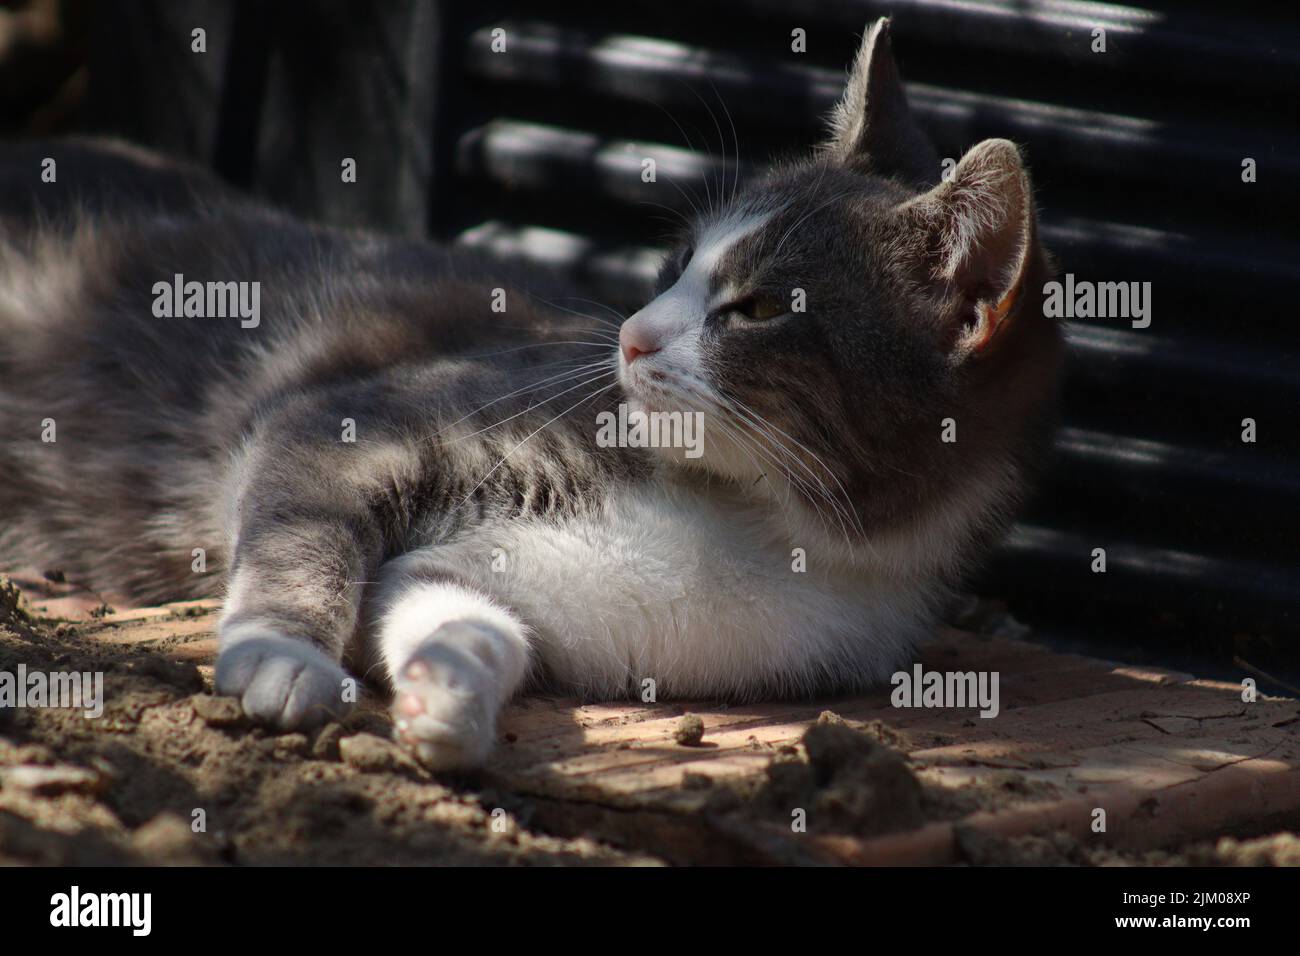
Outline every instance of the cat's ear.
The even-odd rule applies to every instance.
[[[919,188],[926,188],[938,181],[941,172],[937,152],[912,116],[891,48],[889,18],[879,18],[868,30],[855,59],[845,92],[830,116],[831,136],[827,149],[841,162],[863,168],[879,175],[898,178]]]
[[[914,241],[907,244],[922,258],[927,281],[937,286],[937,299],[946,302],[952,314],[947,316],[949,337],[956,357],[980,354],[990,349],[1019,301],[1025,299],[1024,285],[1037,252],[1036,216],[1030,179],[1015,145],[1004,139],[990,139],[975,145],[962,157],[948,180],[903,205],[899,210]]]

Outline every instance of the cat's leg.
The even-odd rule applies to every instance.
[[[416,553],[393,562],[382,571],[375,606],[373,632],[379,653],[394,687],[393,714],[399,738],[415,748],[424,764],[441,769],[481,765],[495,742],[497,713],[524,681],[529,665],[529,631],[515,615],[435,563],[427,553]]]
[[[370,472],[354,451],[352,459],[341,461],[339,450],[282,440],[251,448],[239,464],[231,483],[239,489],[232,502],[233,535],[227,593],[219,626],[220,646],[215,678],[217,692],[239,698],[245,712],[256,720],[283,729],[308,728],[345,713],[355,699],[355,684],[339,664],[356,628],[364,583],[380,564],[384,548],[380,524],[369,505],[363,477]]]

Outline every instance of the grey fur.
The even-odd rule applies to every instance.
[[[886,177],[895,177],[913,186],[924,188],[935,184],[939,177],[939,161],[935,149],[911,116],[902,82],[892,52],[889,18],[881,18],[868,29],[854,63],[844,96],[831,115],[832,136],[828,148],[838,161]]]
[[[365,630],[367,585],[387,562],[421,543],[448,539],[490,518],[597,514],[601,501],[660,475],[644,450],[597,447],[591,421],[621,400],[612,378],[547,378],[616,355],[605,324],[547,304],[559,291],[542,274],[503,275],[500,266],[438,246],[304,225],[229,191],[200,172],[107,144],[61,143],[11,150],[0,170],[0,325],[0,566],[54,566],[124,598],[149,602],[222,595],[225,581],[254,581],[222,628],[242,637],[223,653],[217,681],[253,714],[294,727],[324,718],[313,682],[337,683],[339,663]],[[797,322],[745,323],[726,313],[708,318],[704,364],[718,389],[752,407],[806,446],[844,491],[852,519],[839,532],[856,543],[916,527],[975,474],[1004,476],[978,508],[975,534],[944,561],[943,585],[953,583],[1007,523],[1048,443],[1060,357],[1060,330],[1031,308],[1049,267],[1036,238],[1026,176],[1016,223],[997,222],[1009,183],[1025,176],[1013,147],[991,146],[992,166],[972,162],[964,179],[920,192],[939,179],[937,158],[908,115],[883,26],[875,26],[857,61],[830,151],[772,171],[741,192],[738,208],[777,210],[765,227],[733,247],[713,278],[750,296],[782,298],[804,287],[810,306]],[[178,273],[192,279],[261,282],[262,323],[246,330],[234,319],[158,319],[151,314],[151,288]],[[1001,300],[1013,283],[1023,294],[978,353],[963,350],[976,307]],[[1007,236],[998,260],[1008,275],[979,269],[981,243]],[[666,262],[660,285],[670,285],[690,255],[690,234]],[[59,158],[60,186],[37,184],[38,156]],[[963,423],[960,442],[937,442],[938,422],[951,415]],[[269,671],[259,664],[285,638],[302,643]],[[208,574],[191,571],[194,548],[206,549]],[[356,443],[339,440],[344,418],[356,420]],[[57,442],[39,440],[46,417],[57,422]],[[496,287],[506,288],[507,313],[490,309]]]

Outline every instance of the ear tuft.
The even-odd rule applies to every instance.
[[[879,18],[868,30],[856,56],[844,94],[830,116],[831,138],[827,148],[841,163],[860,166],[876,174],[895,177],[920,188],[928,188],[938,180],[940,169],[937,153],[912,116],[891,47],[889,18]]]
[[[1036,221],[1030,181],[1016,146],[1007,140],[995,139],[982,141],[964,155],[949,180],[904,205],[910,221],[929,235],[921,246],[927,250],[930,278],[944,287],[946,294],[958,296],[960,314],[956,322],[967,327],[957,335],[957,347],[962,353],[980,352],[987,348],[1016,305],[1036,249]]]

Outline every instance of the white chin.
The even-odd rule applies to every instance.
[[[629,411],[649,412],[671,410],[669,406],[674,404],[671,398],[648,382],[644,376],[633,372],[625,365],[620,368],[620,379],[622,388]]]

